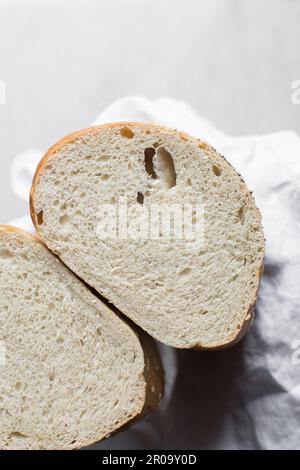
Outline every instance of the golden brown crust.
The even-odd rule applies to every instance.
[[[151,413],[158,405],[164,393],[164,377],[165,375],[160,356],[156,345],[150,336],[129,320],[129,323],[125,320],[133,329],[139,338],[144,354],[144,375],[146,386],[146,392],[144,405],[141,411],[137,412],[136,415],[109,434],[104,437],[81,443],[80,445],[76,444],[69,450],[84,448],[95,444],[101,440],[105,440],[130,428],[139,421]],[[150,366],[149,370],[147,367],[148,363]]]
[[[172,129],[159,125],[150,123],[122,121],[122,122],[107,123],[102,125],[89,127],[69,134],[50,147],[45,154],[39,163],[35,172],[32,183],[29,200],[31,217],[37,231],[38,233],[38,224],[36,219],[36,215],[33,204],[36,183],[41,173],[49,158],[59,151],[64,145],[74,143],[79,138],[91,134],[97,134],[101,130],[107,128],[134,126],[144,127],[144,128],[148,129],[158,128],[181,136],[182,140],[191,141],[196,141],[204,146],[203,148],[210,146],[199,139],[193,138],[184,132]]]
[[[39,239],[37,235],[34,235],[27,232],[20,228],[5,224],[0,224],[0,236],[2,232],[2,236],[6,234],[4,233],[14,233],[19,234],[43,246],[47,249],[47,248],[43,242]]]
[[[165,375],[158,349],[152,338],[139,327],[130,320],[128,320],[128,324],[132,327],[139,338],[143,349],[145,362],[144,373],[146,388],[146,396],[144,405],[141,411],[134,416],[131,420],[122,425],[117,429],[102,439],[100,440],[106,439],[127,430],[139,421],[149,415],[158,405],[164,393],[164,379]],[[83,444],[81,447],[86,447],[95,444],[97,441]],[[127,317],[125,321],[127,322]],[[76,448],[81,448],[77,446]]]
[[[158,404],[164,392],[164,372],[158,350],[155,343],[152,338],[133,323],[121,314],[118,314],[121,321],[135,333],[138,338],[144,354],[144,370],[143,374],[145,383],[145,399],[142,409],[136,410],[131,419],[122,423],[111,433],[105,436],[96,436],[88,442],[77,443],[69,446],[67,450],[78,449],[89,446],[120,432],[126,429],[150,413]],[[0,237],[12,233],[16,234],[42,246],[45,250],[49,251],[42,241],[37,237],[19,228],[8,225],[0,225]],[[62,265],[77,279],[79,278],[61,262]],[[109,308],[109,304],[105,302],[105,306]],[[98,299],[101,296],[97,295]]]
[[[46,153],[40,162],[35,173],[30,194],[30,209],[31,217],[37,231],[39,231],[37,220],[37,215],[34,209],[34,197],[36,184],[41,173],[49,158],[61,149],[64,145],[73,143],[79,138],[91,134],[98,134],[102,129],[118,127],[142,127],[150,130],[157,129],[166,131],[180,136],[182,140],[196,143],[203,150],[207,152],[215,152],[229,164],[236,172],[247,190],[247,197],[254,199],[251,192],[249,191],[243,179],[230,163],[211,146],[200,139],[192,137],[184,132],[151,123],[133,122],[124,121],[122,122],[109,123],[84,129],[70,134],[63,138],[51,147]],[[210,347],[204,346],[198,343],[193,346],[194,349],[203,350],[209,350],[213,351],[229,347],[240,341],[247,332],[251,324],[254,314],[260,282],[263,271],[263,261],[257,274],[258,286],[251,302],[243,323],[240,329],[230,340],[225,343]],[[261,215],[259,210],[255,204],[258,217],[261,221]]]

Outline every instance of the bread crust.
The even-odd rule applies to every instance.
[[[143,407],[135,411],[131,419],[127,419],[120,423],[118,427],[111,433],[104,436],[94,436],[90,441],[84,441],[79,444],[71,445],[63,450],[71,450],[78,449],[92,445],[122,431],[127,429],[135,423],[149,414],[154,410],[162,398],[164,391],[164,372],[157,346],[152,338],[133,323],[126,318],[125,319],[121,313],[117,315],[122,323],[124,328],[130,329],[138,339],[143,351],[144,357],[144,369],[143,376],[145,384],[145,397]],[[19,228],[9,225],[0,225],[0,237],[5,237],[6,234],[14,233],[28,239],[29,241],[42,246],[45,250],[49,251],[45,245],[38,237],[27,232]],[[78,280],[79,279],[61,260],[60,262],[64,268]],[[82,281],[81,281],[89,290],[92,293],[92,290]],[[109,308],[107,303],[102,302],[105,307]],[[100,296],[93,294],[100,301]],[[58,257],[51,252],[50,253],[58,259]]]
[[[119,122],[109,123],[97,126],[90,127],[79,131],[74,132],[66,136],[50,147],[40,162],[34,175],[30,195],[30,211],[32,220],[38,234],[39,232],[39,227],[37,219],[37,215],[34,208],[34,201],[35,191],[39,177],[49,158],[56,154],[64,145],[73,143],[79,138],[87,135],[100,133],[102,129],[124,127],[140,127],[151,130],[155,129],[163,130],[171,134],[179,135],[182,140],[197,144],[201,148],[207,152],[216,151],[211,145],[200,139],[192,137],[185,132],[152,123],[136,122],[125,121]],[[253,292],[253,296],[247,313],[243,322],[240,328],[228,341],[211,346],[207,346],[197,343],[188,349],[207,350],[213,351],[226,348],[232,346],[240,341],[248,331],[254,317],[255,307],[258,295],[260,283],[263,273],[265,252],[263,249],[262,258],[262,262],[257,272],[257,289]],[[247,192],[247,197],[255,202],[252,192],[248,188],[240,174],[235,169],[225,158],[217,152],[227,163],[238,175]],[[261,214],[255,203],[255,208],[259,220],[261,221]],[[262,231],[262,226],[260,221],[260,227]]]

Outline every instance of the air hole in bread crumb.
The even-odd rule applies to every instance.
[[[190,178],[189,177],[186,181],[186,185],[188,186],[192,186],[192,183]]]
[[[37,213],[37,221],[38,225],[42,225],[43,223],[43,210],[41,210],[41,211]]]
[[[142,205],[144,202],[144,197],[143,193],[139,192],[137,194],[137,202]]]
[[[53,382],[55,378],[55,373],[53,370],[52,372],[48,374],[49,381]]]
[[[133,138],[135,134],[134,133],[130,128],[126,127],[120,129],[120,135],[125,138],[131,139]]]
[[[206,310],[202,311],[200,313],[201,315],[205,315],[209,312]]]
[[[69,220],[69,216],[67,214],[63,214],[65,215],[62,215],[59,219],[60,224],[63,225],[67,224]]]
[[[109,174],[102,174],[101,179],[101,180],[106,181],[109,179],[110,179],[111,175]]]
[[[101,156],[96,160],[100,162],[103,161],[107,161],[109,160],[109,156],[107,155],[103,155]]]
[[[157,151],[156,166],[156,172],[158,177],[162,180],[164,185],[167,190],[175,186],[177,177],[174,162],[171,153],[167,151],[164,147],[160,147]]]
[[[20,382],[16,382],[15,386],[15,390],[19,391],[22,387],[22,383]]]
[[[154,142],[153,145],[154,148],[158,148],[160,146],[159,142]]]
[[[156,152],[154,148],[150,147],[148,148],[146,148],[144,152],[144,159],[145,167],[146,171],[151,178],[155,179],[158,177],[157,176],[154,169],[153,162],[153,158]]]
[[[191,273],[191,268],[187,267],[186,268],[182,270],[179,272],[179,276],[185,276]]]
[[[19,432],[12,432],[11,434],[10,432],[9,438],[16,439],[22,439],[30,437],[26,435]]]
[[[9,250],[3,249],[0,252],[0,258],[3,259],[9,259],[13,257],[13,255]]]
[[[220,168],[215,165],[213,165],[212,168],[213,173],[217,176],[220,176],[221,175],[221,171]]]
[[[240,207],[238,211],[238,217],[242,225],[243,225],[245,221],[245,217],[244,208],[242,207]]]

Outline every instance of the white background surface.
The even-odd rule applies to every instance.
[[[43,1],[22,0],[0,0],[0,80],[6,81],[7,103],[0,106],[0,223],[26,214],[27,204],[16,197],[11,186],[11,168],[14,157],[30,148],[44,150],[66,133],[89,125],[103,108],[116,99],[129,94],[138,94],[150,97],[171,96],[188,101],[201,115],[206,117],[227,134],[236,135],[262,134],[287,129],[299,132],[300,105],[291,104],[292,82],[300,78],[300,2],[296,0],[62,0]],[[283,343],[280,335],[271,338],[277,353],[267,351],[266,338],[260,335],[269,317],[261,317],[251,338],[231,350],[206,356],[199,352],[178,353],[179,373],[176,384],[177,392],[168,405],[169,414],[158,413],[149,421],[137,425],[130,431],[99,445],[99,447],[140,447],[168,445],[173,447],[188,446],[193,447],[227,446],[223,436],[231,433],[230,426],[222,417],[230,400],[241,405],[238,431],[246,448],[272,447],[281,442],[283,447],[296,446],[300,401],[297,380],[298,368],[292,368],[290,343]],[[300,303],[297,294],[298,269],[290,293],[293,297],[293,304],[280,297],[274,315],[281,316],[281,302],[285,301],[285,327],[297,317]],[[277,291],[276,265],[283,261],[276,256],[279,247],[274,245],[264,292]],[[278,210],[297,192],[281,193],[281,183],[276,180],[272,186],[272,175],[282,175],[279,170],[270,174],[267,190],[278,194]],[[246,390],[245,401],[249,400],[249,406],[242,407],[238,378],[250,366],[251,377],[250,389]],[[266,352],[251,370],[247,353],[257,349]],[[280,138],[279,160],[284,155],[290,137]],[[277,146],[275,138],[269,148],[268,164],[272,166],[272,152]],[[278,368],[278,358],[284,357],[285,368]],[[272,403],[285,414],[273,414]],[[218,371],[226,370],[226,385]],[[297,338],[298,322],[290,339]],[[208,406],[197,407],[197,398]],[[250,155],[258,155],[254,143]],[[218,385],[224,389],[224,395],[218,395]],[[284,260],[289,270],[289,252]],[[209,399],[213,389],[215,394],[213,404]],[[271,167],[261,166],[266,175]],[[295,209],[289,206],[289,218]],[[288,416],[290,427],[286,424],[284,416]],[[263,186],[257,183],[257,192]],[[291,241],[296,239],[290,231]],[[269,226],[276,220],[276,213]],[[266,310],[272,311],[270,303]],[[201,128],[196,134],[201,137]]]
[[[0,0],[0,79],[7,83],[7,105],[0,105],[0,222],[24,215],[25,204],[16,200],[10,187],[10,163],[14,156],[30,148],[45,150],[59,138],[71,131],[87,126],[105,106],[124,95],[137,94],[153,98],[168,96],[186,100],[203,116],[207,117],[220,129],[229,134],[241,135],[272,132],[285,129],[298,130],[300,119],[300,107],[291,103],[291,82],[300,78],[300,0],[42,0]]]

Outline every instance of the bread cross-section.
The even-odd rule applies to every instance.
[[[59,256],[67,266],[152,336],[166,344],[181,348],[213,349],[228,346],[239,340],[247,330],[253,313],[263,268],[264,240],[260,213],[255,204],[254,198],[241,177],[229,163],[209,145],[184,133],[152,124],[126,122],[110,124],[83,130],[61,140],[48,151],[37,169],[31,192],[31,214],[39,236],[49,248]],[[169,214],[175,225],[167,234],[168,223],[158,222],[157,213],[160,209],[159,218]],[[103,228],[106,221],[103,209],[107,210],[115,221],[105,235]],[[180,225],[180,209],[191,218]],[[128,217],[123,216],[126,209]]]
[[[151,410],[158,402],[163,390],[163,375],[158,354],[151,338],[143,333],[138,334],[122,319],[100,300],[43,245],[33,236],[12,227],[0,226],[0,355],[0,449],[70,449],[86,446],[106,437],[133,420]]]

